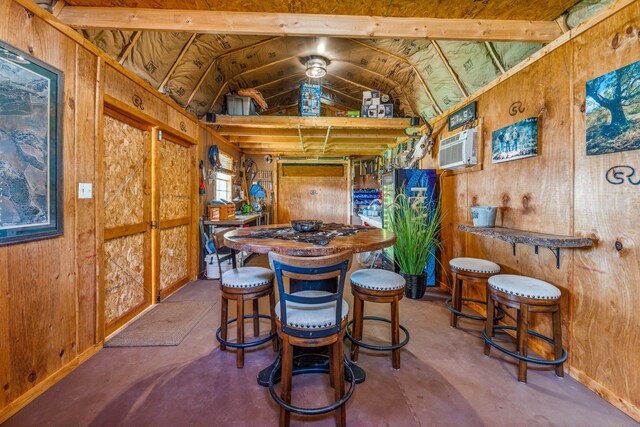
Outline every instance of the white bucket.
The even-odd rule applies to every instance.
[[[491,206],[475,206],[471,208],[471,212],[474,226],[479,227],[494,227],[495,225],[497,211],[497,207]]]
[[[209,279],[219,279],[220,277],[218,265],[217,260],[215,254],[209,254],[205,256],[206,272],[206,277]]]

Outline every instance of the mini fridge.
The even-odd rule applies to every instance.
[[[388,218],[389,212],[388,206],[392,204],[397,194],[404,189],[405,194],[411,197],[417,196],[420,191],[426,198],[425,205],[429,205],[432,200],[437,197],[436,178],[436,170],[426,169],[397,169],[382,175],[382,181],[383,217],[382,216],[383,228],[387,229],[389,222]],[[433,254],[426,263],[424,271],[427,276],[427,286],[436,286],[436,281],[435,273],[436,259],[435,254]],[[394,247],[388,247],[383,250],[383,265],[386,269],[397,271],[397,266],[394,260]]]

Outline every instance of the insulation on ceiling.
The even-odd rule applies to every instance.
[[[82,30],[81,34],[114,59],[118,59],[121,54],[126,48],[129,43],[130,43],[134,33],[133,31],[88,30]]]
[[[589,18],[613,2],[615,0],[582,0],[567,11],[567,16],[566,23],[572,29]]]
[[[191,34],[182,32],[143,32],[138,40],[133,47],[129,56],[123,64],[123,65],[148,82],[154,87],[158,88],[181,51],[190,38]]]
[[[486,45],[482,42],[465,42],[437,41],[438,44],[451,67],[458,77],[468,94],[472,93],[484,86],[499,76],[500,72],[493,60]]]
[[[507,42],[488,42],[492,45],[501,64],[507,71],[543,47],[545,45],[541,43]]]

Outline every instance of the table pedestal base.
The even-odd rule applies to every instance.
[[[310,348],[294,347],[294,354],[293,370],[299,373],[309,373],[326,372],[329,368],[329,360],[325,357],[314,356],[313,353],[317,353],[328,354],[328,347],[314,348]],[[257,380],[259,386],[268,387],[269,379],[272,371],[277,368],[279,371],[281,355],[279,355],[277,359],[269,366],[258,373]],[[347,362],[351,368],[354,374],[356,384],[364,383],[366,376],[365,371],[354,363],[347,359]],[[274,383],[280,382],[281,377],[278,371],[274,378]],[[304,354],[309,353],[306,357],[295,359],[296,355]],[[347,376],[347,372],[345,370],[345,381],[351,381]]]

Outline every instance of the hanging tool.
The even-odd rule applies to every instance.
[[[204,163],[201,159],[199,163],[200,173],[199,194],[204,194],[206,193],[205,180],[205,176],[206,172],[205,171]]]

